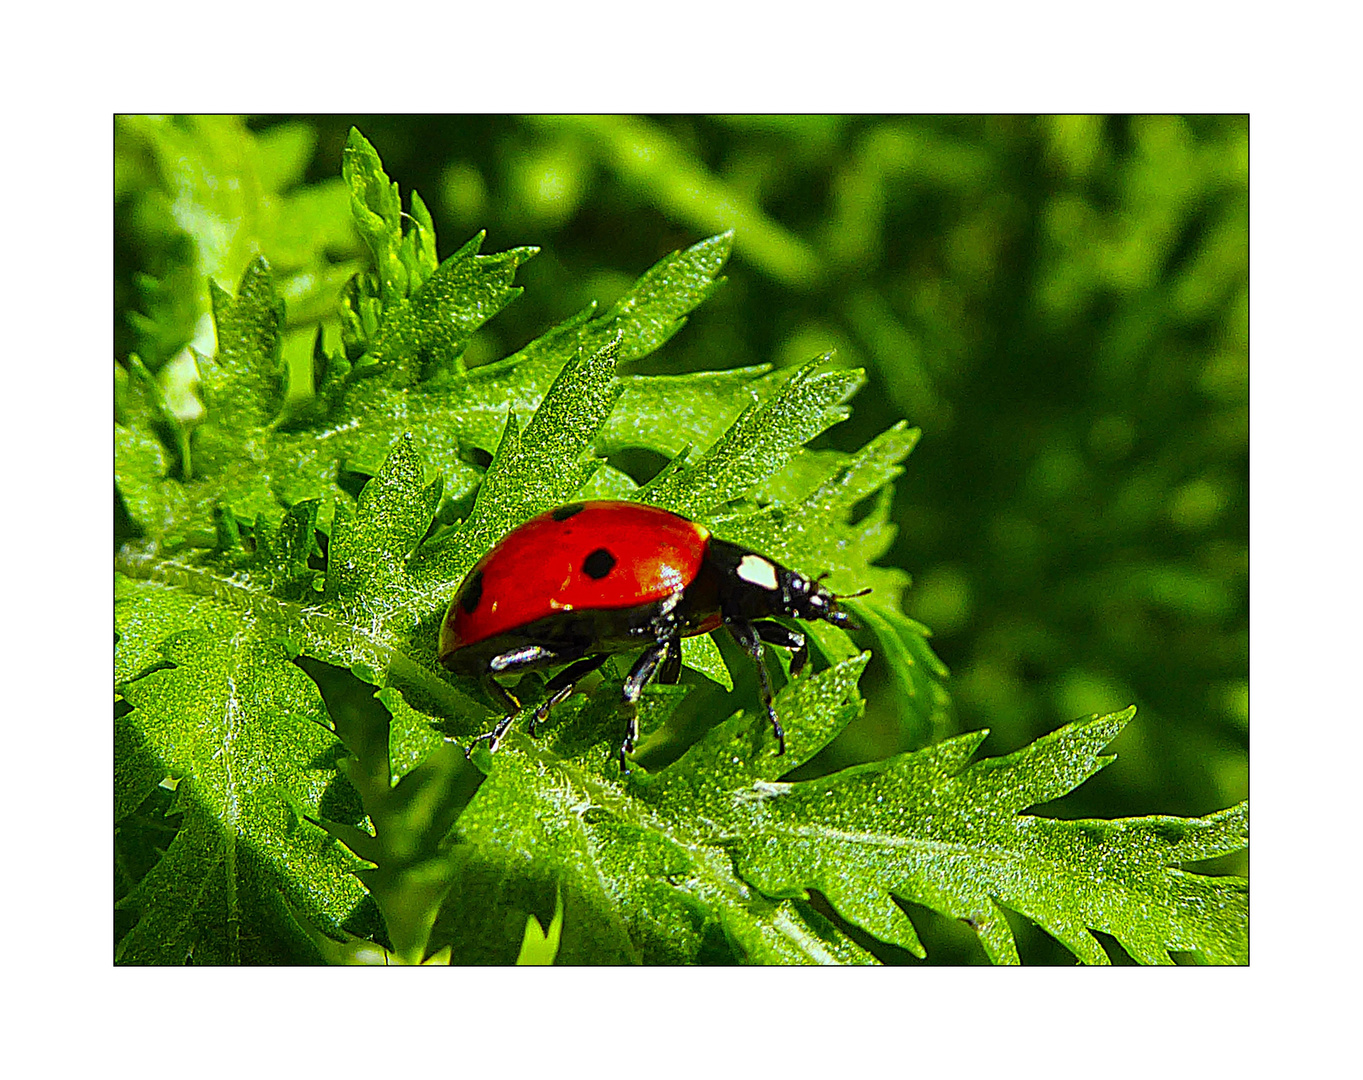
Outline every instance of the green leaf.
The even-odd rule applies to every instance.
[[[474,490],[482,473],[465,460],[470,449],[494,450],[505,432],[508,413],[527,415],[535,410],[564,365],[583,354],[597,355],[618,337],[641,348],[676,328],[678,313],[706,293],[707,272],[718,266],[728,242],[721,237],[673,259],[663,280],[675,282],[677,295],[663,294],[657,276],[631,292],[605,316],[591,320],[590,311],[556,328],[506,361],[420,383],[422,393],[409,393],[410,379],[430,374],[418,360],[432,342],[462,341],[515,295],[507,284],[520,255],[481,256],[472,245],[450,258],[427,284],[441,294],[437,312],[405,299],[390,319],[393,364],[371,363],[362,371],[351,369],[343,356],[328,356],[314,407],[273,422],[276,405],[256,374],[277,368],[270,337],[236,333],[239,325],[257,326],[270,310],[259,266],[249,270],[237,302],[221,303],[223,359],[203,361],[215,376],[215,400],[226,401],[230,416],[221,416],[211,403],[193,432],[191,478],[172,476],[175,446],[164,446],[155,418],[147,411],[124,417],[116,429],[115,477],[131,518],[144,534],[171,548],[199,542],[215,531],[217,507],[229,508],[238,521],[279,522],[286,508],[304,500],[319,499],[318,528],[328,532],[335,507],[353,502],[343,482],[345,473],[375,474],[391,447],[406,434],[420,435],[422,451],[434,472],[445,476],[445,497],[459,500]],[[760,371],[705,377],[684,419],[670,414],[665,394],[651,391],[651,378],[631,377],[627,392],[635,398],[628,431],[607,445],[594,430],[606,453],[629,445],[662,452],[675,443],[675,431],[710,440],[753,398]],[[230,317],[239,307],[250,316],[231,323]]]
[[[696,518],[719,508],[778,471],[798,446],[849,415],[843,404],[865,381],[861,372],[827,367],[827,356],[803,367],[787,379],[777,394],[764,403],[751,405],[695,466],[678,457],[641,492],[641,500]]]
[[[564,931],[559,954],[560,963],[749,959],[758,962],[851,962],[866,957],[846,937],[823,922],[803,901],[773,901],[735,874],[726,839],[710,828],[711,796],[727,816],[734,792],[713,788],[705,767],[716,765],[743,778],[780,774],[817,750],[825,738],[856,714],[856,706],[840,708],[865,662],[865,657],[801,682],[778,698],[777,706],[788,728],[789,757],[776,758],[768,722],[754,713],[741,714],[711,733],[703,751],[695,750],[657,776],[622,782],[609,777],[610,742],[581,753],[583,731],[596,730],[613,742],[619,727],[600,728],[615,715],[614,705],[595,698],[583,708],[575,698],[536,748],[514,734],[512,745],[493,757],[488,778],[459,822],[459,835],[477,851],[477,861],[467,864],[463,890],[492,888],[517,916],[533,914],[558,881],[564,896]],[[520,938],[497,930],[500,915],[464,908],[443,916],[445,934],[479,946],[470,959],[508,963]]]
[[[398,184],[390,181],[372,144],[353,126],[343,153],[342,173],[349,191],[352,214],[357,229],[369,247],[381,289],[380,297],[384,306],[391,306],[418,290],[436,268],[434,233],[429,216],[418,196],[413,198],[412,231],[405,230]]]
[[[914,747],[944,738],[952,725],[951,702],[945,686],[949,672],[928,644],[929,630],[886,602],[852,601],[849,606],[862,624],[873,633],[886,658],[893,685],[899,697],[898,712],[904,737]]]
[[[769,388],[765,366],[724,371],[695,373],[683,376],[621,376],[621,402],[601,432],[602,447],[608,453],[632,447],[646,447],[672,457],[693,445],[708,445],[727,429],[744,409],[758,402],[762,393]]]
[[[547,931],[533,914],[528,916],[522,946],[516,962],[520,966],[547,966],[552,965],[557,954],[562,931],[563,908],[561,895],[557,895],[553,918]]]
[[[277,527],[272,526],[263,518],[258,519],[254,529],[255,552],[248,564],[250,571],[263,577],[266,589],[280,597],[303,601],[315,599],[315,592],[320,590],[320,574],[309,565],[314,554],[320,555],[316,534],[319,499],[302,501],[289,508]]]
[[[363,374],[376,367],[389,366],[393,385],[404,386],[447,370],[463,371],[462,355],[472,334],[488,318],[516,298],[522,290],[511,285],[517,267],[538,250],[526,247],[492,256],[478,255],[484,235],[480,233],[444,263],[408,297],[400,296],[387,303],[367,351],[356,367]]]
[[[147,430],[150,480],[180,495],[180,514],[162,513],[161,537],[173,545],[184,526],[184,487],[199,488],[199,505],[219,538],[214,551],[161,558],[154,549],[127,548],[121,556],[123,613],[119,669],[134,688],[126,692],[135,709],[120,722],[129,751],[119,805],[132,807],[162,772],[149,761],[141,725],[153,718],[146,698],[166,644],[183,626],[241,649],[253,646],[281,650],[273,641],[381,679],[400,671],[418,699],[463,719],[464,730],[477,730],[482,709],[427,672],[428,654],[415,661],[400,650],[412,620],[393,611],[412,599],[409,559],[429,528],[440,499],[440,481],[427,484],[410,435],[404,435],[351,509],[334,489],[286,507],[277,487],[280,470],[296,481],[299,470],[287,462],[301,450],[316,462],[315,447],[344,452],[333,430],[314,435],[271,429],[278,381],[265,377],[276,371],[279,306],[269,288],[268,268],[259,262],[249,269],[237,299],[218,297],[222,347],[210,365],[209,412],[198,436],[236,424],[236,460],[229,459],[226,439],[199,453],[199,475],[187,485],[167,477],[166,457],[151,435],[154,415],[146,410],[127,416],[126,444]],[[522,439],[516,422],[483,491],[518,493],[527,503],[563,501],[593,474],[591,447],[619,392],[614,376],[615,340],[566,364]],[[377,848],[361,838],[366,831],[327,819],[313,809],[304,811],[376,865],[368,884],[404,940],[396,955],[408,959],[420,955],[423,929],[449,880],[448,857],[431,854],[415,863],[402,838],[429,828],[390,808],[389,832],[379,831]],[[346,772],[371,808],[421,787],[441,741],[428,713],[414,712],[404,696],[391,689],[380,692],[391,715],[381,771],[395,795],[356,779],[368,775],[359,765]],[[324,503],[332,503],[324,603],[314,603],[316,530]],[[235,506],[254,518],[252,555],[243,556]],[[514,513],[499,505],[490,524],[476,515],[470,528],[508,529]],[[439,594],[423,612],[437,616],[452,585],[442,579]],[[655,287],[633,310],[646,310],[661,299]],[[581,459],[576,473],[558,468],[564,456]],[[125,479],[134,476],[135,459],[121,461]],[[629,312],[612,316],[612,325],[629,324]],[[376,395],[375,410],[393,399]],[[335,915],[323,922],[335,934]],[[528,481],[544,481],[537,495]],[[259,508],[273,503],[275,518]],[[311,611],[293,605],[314,600]]]
[[[917,443],[919,432],[901,423],[884,432],[856,454],[808,454],[793,458],[786,469],[766,485],[769,491],[783,496],[758,511],[713,519],[716,534],[762,552],[810,575],[828,575],[828,587],[848,594],[869,587],[872,597],[848,604],[889,658],[902,736],[911,745],[921,745],[948,733],[951,707],[944,685],[948,673],[927,644],[928,630],[904,616],[898,606],[908,577],[900,571],[874,565],[892,544],[897,529],[890,522],[889,482],[903,472],[901,463]],[[844,634],[832,627],[817,627],[813,636],[832,657],[851,656]],[[870,513],[854,524],[858,506],[871,494],[877,498]]]
[[[184,520],[188,512],[188,501],[180,484],[170,479],[171,465],[170,455],[160,439],[147,428],[130,428],[116,423],[114,439],[118,494],[130,517],[141,524],[147,531],[160,535],[172,535],[178,523]]]
[[[235,299],[214,284],[211,289],[218,345],[214,359],[201,359],[199,367],[207,412],[216,426],[233,431],[265,427],[283,404],[284,374],[280,356],[280,335],[284,310],[274,290],[269,267],[263,258],[256,258],[244,272]]]
[[[153,913],[152,921],[120,944],[119,959],[131,963],[159,962],[166,949],[203,945],[212,949],[213,963],[241,960],[239,893],[287,887],[293,901],[327,924],[338,925],[361,897],[352,855],[334,846],[323,832],[309,823],[333,777],[330,762],[338,745],[315,685],[291,663],[281,646],[250,640],[249,628],[219,608],[217,630],[185,630],[164,639],[158,647],[167,666],[124,684],[121,693],[133,709],[119,722],[134,734],[142,754],[156,760],[162,773],[178,780],[177,808],[193,826],[181,828],[171,849],[174,859],[161,862],[130,901]],[[224,902],[215,912],[227,921],[205,925],[207,895]],[[174,936],[158,926],[169,916],[164,909],[177,909]],[[121,797],[126,806],[136,795]]]
[[[708,634],[683,639],[682,646],[683,663],[688,667],[700,673],[729,690],[733,689],[733,678],[722,655],[716,646],[712,637]]]
[[[439,908],[470,854],[467,848],[446,841],[453,823],[461,816],[484,778],[466,759],[462,749],[451,743],[443,743],[392,787],[373,783],[373,769],[382,759],[368,760],[360,753],[346,771],[359,790],[374,829],[373,837],[360,837],[375,867],[360,871],[360,876],[381,910],[393,942],[393,954],[405,963],[422,963],[431,953],[428,943]],[[351,844],[355,834],[336,831],[337,837]]]
[[[346,608],[362,610],[369,618],[380,617],[384,611],[405,599],[412,587],[408,563],[430,525],[441,497],[442,480],[425,483],[423,467],[409,435],[396,445],[380,471],[361,491],[354,514],[341,507],[334,522],[328,562],[327,595],[340,601]]]
[[[137,924],[119,943],[114,956],[118,962],[136,964],[184,964],[193,960],[223,963],[241,963],[238,913],[236,933],[230,932],[227,920],[212,918],[211,909],[218,904],[226,914],[238,905],[232,901],[227,879],[236,877],[236,867],[227,867],[228,842],[219,834],[210,815],[191,808],[164,855],[119,907],[139,913]]]
[[[321,321],[335,326],[334,292],[358,269],[359,243],[348,217],[346,188],[340,177],[300,187],[317,136],[306,124],[281,124],[260,135],[250,131],[239,116],[117,116],[115,120],[115,177],[120,225],[137,249],[141,269],[133,282],[143,310],[130,315],[136,351],[156,371],[191,344],[204,353],[211,347],[210,281],[236,282],[255,258],[264,256],[281,276],[275,286],[288,303],[292,330],[310,339]]]
[[[743,833],[734,850],[741,872],[766,894],[787,896],[818,888],[841,913],[881,939],[924,955],[911,923],[891,897],[919,903],[972,926],[991,961],[1017,963],[1017,951],[1003,908],[1018,912],[1048,931],[1085,963],[1109,963],[1092,930],[1110,934],[1141,963],[1170,963],[1170,951],[1199,952],[1209,963],[1247,963],[1247,894],[1243,880],[1189,874],[1180,864],[1240,850],[1245,844],[1246,809],[1243,805],[1202,819],[1142,818],[1117,821],[1060,821],[1020,814],[1023,809],[1064,795],[1111,760],[1098,753],[1135,714],[1132,710],[1074,723],[1005,758],[966,763],[985,732],[784,789],[734,828]]]
[[[731,254],[734,232],[730,230],[700,242],[685,250],[667,255],[639,279],[637,283],[606,312],[596,333],[596,341],[603,344],[605,335],[620,336],[619,357],[622,364],[639,359],[657,350],[685,325],[687,315],[714,293],[724,279],[717,276]]]

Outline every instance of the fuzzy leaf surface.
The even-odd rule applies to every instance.
[[[735,848],[741,873],[769,895],[792,895],[816,887],[843,915],[882,939],[923,955],[910,921],[892,898],[897,896],[967,922],[994,963],[1017,963],[1016,947],[1002,907],[1024,915],[1053,935],[1085,964],[1110,962],[1091,930],[1108,933],[1142,964],[1169,964],[1171,951],[1196,952],[1214,964],[1247,963],[1247,893],[1244,880],[1191,874],[1180,865],[1226,854],[1246,846],[1247,806],[1241,805],[1197,820],[1156,817],[1106,821],[1063,821],[1021,814],[1022,809],[1064,795],[1111,760],[1099,754],[1135,713],[1128,711],[1076,722],[1007,757],[966,763],[986,732],[958,737],[928,749],[845,771],[827,779],[791,785],[734,828],[744,835]]]
[[[121,941],[119,960],[134,963],[154,962],[167,949],[193,949],[203,937],[217,963],[240,960],[241,894],[281,889],[325,924],[338,925],[362,897],[353,875],[357,860],[309,822],[332,780],[339,746],[315,685],[291,662],[284,646],[263,639],[243,612],[201,597],[187,627],[160,639],[160,667],[119,686],[132,710],[115,721],[124,748],[115,782],[117,808],[125,814],[143,800],[162,776],[177,784],[174,811],[187,819],[155,873],[127,902],[150,910],[153,920]],[[125,640],[133,626],[124,616],[142,609],[164,609],[151,592],[168,586],[120,580],[115,622]],[[175,937],[150,930],[164,918],[167,907],[180,909]]]

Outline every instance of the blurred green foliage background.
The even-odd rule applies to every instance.
[[[1248,796],[1248,118],[1241,116],[766,116],[563,117],[345,116],[178,119],[184,139],[214,139],[227,156],[257,142],[289,148],[295,168],[223,194],[223,210],[270,217],[274,265],[289,273],[290,321],[301,329],[287,351],[305,383],[314,321],[355,266],[361,246],[336,226],[349,218],[338,165],[352,123],[372,141],[404,193],[419,190],[433,214],[442,259],[482,228],[488,252],[531,243],[544,249],[519,274],[526,293],[479,334],[468,354],[470,364],[506,355],[594,299],[607,305],[660,256],[727,228],[737,232],[727,283],[676,338],[637,370],[678,372],[765,363],[791,366],[828,350],[870,375],[850,421],[814,444],[852,450],[903,416],[924,431],[896,493],[899,536],[890,558],[914,575],[907,612],[935,630],[934,646],[951,670],[957,730],[992,729],[985,753],[1006,753],[1078,716],[1138,704],[1140,711],[1114,748],[1120,761],[1046,812],[1063,816],[1202,815]],[[149,138],[146,118],[120,118],[116,134],[116,310],[141,311],[116,327],[115,350],[160,366],[205,327],[169,278],[206,271],[230,289],[252,252],[187,250],[176,186],[214,180],[180,175],[164,134]],[[878,714],[875,667],[866,681],[868,739],[847,752],[870,757],[904,748],[894,717]],[[1216,868],[1245,871],[1243,854]]]

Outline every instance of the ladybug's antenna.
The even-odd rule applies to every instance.
[[[851,594],[841,594],[829,593],[836,600],[840,600],[856,598],[869,594],[872,590],[871,587],[866,587]],[[815,579],[816,583],[821,583],[831,575],[832,571],[826,570]]]
[[[846,629],[859,630],[864,628],[855,621],[848,612],[835,608],[820,616],[830,623]],[[856,598],[866,595],[872,591],[868,586],[854,593],[845,595],[828,593],[834,601]]]

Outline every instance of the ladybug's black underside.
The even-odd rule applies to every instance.
[[[641,648],[673,636],[682,637],[694,631],[675,598],[654,603],[621,609],[587,609],[557,612],[516,629],[459,649],[446,660],[447,666],[457,673],[472,677],[504,673],[538,670],[563,664],[591,655],[609,655]],[[540,652],[535,658],[497,663],[499,658],[529,647],[538,645]]]

